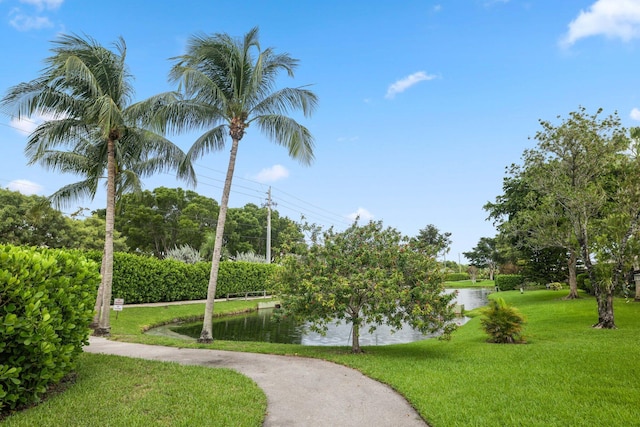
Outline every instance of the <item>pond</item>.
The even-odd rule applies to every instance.
[[[239,341],[260,341],[278,343],[288,343],[308,345],[331,346],[337,346],[350,345],[351,325],[343,323],[329,325],[329,329],[324,336],[306,329],[303,325],[294,323],[291,319],[283,319],[277,323],[271,320],[273,309],[264,309],[239,315],[214,318],[212,335],[215,339]],[[393,333],[389,327],[384,325],[378,326],[373,333],[368,333],[368,326],[361,327],[360,345],[382,345],[404,343],[421,340],[432,337],[419,332],[407,325]],[[147,333],[157,335],[173,336],[188,339],[198,338],[202,329],[202,322],[180,324],[173,324],[151,329]],[[486,305],[489,292],[487,289],[469,288],[467,289],[448,289],[447,292],[457,292],[456,303],[464,306],[465,310],[469,310]],[[460,325],[465,323],[469,318],[462,317],[455,320]]]

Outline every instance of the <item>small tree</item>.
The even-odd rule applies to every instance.
[[[470,277],[473,284],[477,283],[476,282],[477,277],[479,269],[475,266],[474,265],[470,265],[467,269],[467,271]]]
[[[469,260],[471,265],[481,269],[486,268],[489,270],[489,276],[490,280],[494,280],[494,275],[501,261],[501,255],[497,245],[497,239],[495,238],[482,237],[472,251],[462,253]]]
[[[424,333],[441,331],[446,339],[456,326],[449,322],[453,317],[453,294],[445,294],[442,279],[439,274],[436,260],[411,246],[397,230],[383,227],[381,222],[370,222],[362,227],[355,223],[342,233],[336,233],[332,228],[322,234],[322,244],[314,240],[308,254],[304,256],[289,256],[284,259],[277,280],[284,313],[312,323],[311,329],[321,333],[326,331],[328,324],[338,321],[344,321],[352,324],[352,352],[362,353],[359,342],[360,329],[364,324],[368,324],[370,333],[379,325],[386,324],[398,330],[406,323]]]
[[[521,334],[525,320],[522,314],[516,308],[508,306],[502,297],[489,301],[489,306],[482,311],[484,316],[481,320],[482,327],[490,337],[488,341],[494,343],[518,343],[525,342]]]

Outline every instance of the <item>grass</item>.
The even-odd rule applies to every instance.
[[[188,347],[199,347],[278,354],[294,354],[331,360],[357,369],[369,376],[388,384],[405,396],[431,426],[571,426],[594,425],[621,426],[637,425],[640,418],[640,367],[637,362],[640,352],[640,303],[626,302],[622,299],[615,300],[617,330],[596,330],[589,326],[597,321],[596,302],[591,296],[567,301],[562,299],[568,292],[538,290],[521,294],[517,290],[497,294],[516,307],[528,318],[524,333],[528,343],[521,345],[487,344],[477,316],[455,333],[451,341],[428,340],[407,344],[373,347],[365,347],[365,355],[351,355],[348,347],[314,347],[286,344],[216,341],[210,345],[142,334],[144,328],[178,318],[193,318],[202,314],[204,304],[147,308],[126,308],[112,324],[114,338],[120,340]],[[251,306],[256,302],[235,301],[216,303],[216,312],[232,312]],[[231,383],[209,380],[208,390],[224,389]],[[117,406],[120,400],[102,400],[106,406]],[[71,400],[99,401],[79,396]],[[235,422],[246,420],[243,412]],[[187,387],[190,391],[199,388],[196,384]],[[134,392],[122,390],[122,397]]]
[[[495,281],[491,280],[484,279],[482,280],[476,280],[475,283],[470,280],[463,280],[459,281],[445,282],[445,287],[450,288],[495,288]]]
[[[266,397],[252,380],[231,370],[182,365],[103,355],[83,354],[78,362],[77,382],[62,393],[52,397],[36,407],[14,414],[3,421],[2,426],[46,427],[71,426],[121,426],[125,427],[141,426],[261,426],[266,410]]]

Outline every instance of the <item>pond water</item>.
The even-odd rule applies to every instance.
[[[350,345],[351,325],[343,323],[329,325],[329,329],[324,336],[306,329],[304,324],[296,324],[290,319],[281,319],[278,323],[271,320],[273,309],[263,309],[256,311],[239,315],[214,318],[212,335],[215,339],[241,341],[260,341],[278,343],[288,343],[308,345],[337,346]],[[412,342],[431,337],[419,332],[407,325],[394,333],[387,325],[378,326],[373,333],[368,333],[368,326],[361,327],[360,345],[382,345]],[[202,329],[202,322],[167,325],[147,331],[148,334],[167,335],[189,339],[198,338]],[[464,306],[465,311],[486,305],[489,289],[448,289],[447,292],[458,292],[456,303]],[[465,323],[469,318],[462,317],[455,320],[460,325]]]

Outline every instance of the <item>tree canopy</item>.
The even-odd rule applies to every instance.
[[[361,352],[359,340],[361,327],[367,327],[371,331],[383,323],[397,329],[406,324],[425,333],[440,332],[447,338],[455,326],[450,322],[454,316],[452,300],[456,295],[444,293],[443,283],[436,260],[410,244],[408,239],[392,228],[384,228],[381,222],[370,222],[364,226],[355,223],[343,232],[336,232],[332,229],[323,232],[320,240],[314,241],[307,255],[292,255],[285,258],[276,282],[284,313],[311,322],[314,330],[321,332],[332,322],[344,321],[352,325],[352,352]]]

